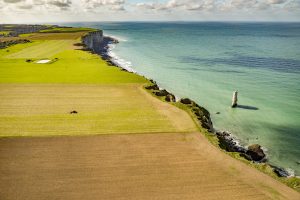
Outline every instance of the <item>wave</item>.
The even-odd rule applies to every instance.
[[[113,49],[117,46],[114,44],[109,44],[108,47],[107,55],[111,57],[111,61],[118,66],[128,71],[133,73],[137,73],[132,67],[132,63],[129,61],[127,61],[121,58],[113,52]]]

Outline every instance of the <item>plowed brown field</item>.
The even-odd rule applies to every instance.
[[[80,137],[23,138],[0,138],[0,200],[25,200],[62,199],[66,200],[113,199],[135,199],[142,200],[159,199],[163,200],[186,199],[239,199],[244,200],[251,199],[255,200],[280,199],[300,199],[299,193],[278,182],[270,177],[228,156],[213,146],[199,133],[184,134],[179,133],[175,134],[142,134],[120,135],[108,135]]]

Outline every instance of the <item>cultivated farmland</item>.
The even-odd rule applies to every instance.
[[[39,136],[62,135],[84,135],[130,133],[171,132],[176,132],[197,131],[195,125],[186,112],[177,108],[153,98],[153,97],[143,90],[141,84],[105,85],[91,84],[0,84],[0,136]],[[69,114],[73,111],[79,112],[76,114]]]
[[[81,200],[103,199],[114,200],[137,199],[150,200],[154,199],[161,200],[203,199],[208,200],[227,200],[236,199],[249,200],[290,199],[299,200],[299,194],[295,191],[254,169],[224,154],[214,147],[199,133],[179,134],[156,134],[107,135],[82,137],[22,138],[6,138],[0,139],[0,188],[0,196],[7,200],[28,200],[60,199]]]

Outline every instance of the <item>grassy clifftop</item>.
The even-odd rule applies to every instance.
[[[81,46],[75,46],[80,42],[81,37],[94,29],[60,28],[55,28],[42,32],[22,35],[22,39],[29,39],[31,43],[19,44],[0,50],[0,136],[43,136],[66,135],[84,135],[130,133],[180,132],[195,130],[197,129],[185,112],[151,97],[142,87],[148,80],[136,74],[125,72],[118,68],[110,66],[96,54],[81,50]],[[37,64],[41,60],[51,60],[45,64]],[[182,114],[178,117],[174,117],[178,112]],[[70,114],[75,110],[77,114]]]
[[[44,33],[58,33],[75,32],[84,32],[97,31],[97,29],[81,27],[51,27],[51,28],[44,30],[39,31],[39,32]]]

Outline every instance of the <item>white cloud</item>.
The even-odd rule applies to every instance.
[[[47,3],[45,1],[47,0],[33,0],[32,4],[33,2],[33,5],[43,5]]]
[[[66,8],[70,7],[72,3],[71,0],[48,0],[45,2],[49,5],[51,5],[61,8]]]
[[[166,10],[167,8],[167,4],[158,3],[154,3],[153,2],[149,3],[137,3],[135,6],[142,9],[155,10]]]
[[[90,10],[103,7],[107,7],[111,10],[124,10],[125,8],[124,9],[125,0],[82,0],[81,2],[83,7]]]
[[[216,8],[217,5],[215,1],[213,0],[206,0],[204,1],[191,1],[186,5],[183,7],[187,10],[211,10],[215,8]]]
[[[138,3],[134,5],[137,7],[147,9],[156,9],[156,4],[152,3]]]
[[[268,0],[269,4],[281,4],[286,2],[286,0]]]
[[[235,8],[251,8],[255,6],[258,2],[257,0],[232,0],[231,5]]]
[[[170,0],[164,3],[149,2],[147,3],[139,3],[135,4],[136,7],[141,9],[158,10],[169,10],[167,11],[174,10],[185,10],[189,11],[204,10],[212,10],[218,7],[222,4],[222,2],[215,0]]]
[[[7,10],[11,12],[14,11],[18,11],[19,9],[24,10],[29,10],[34,11],[40,9],[56,11],[57,10],[66,10],[70,8],[72,4],[72,1],[70,0],[3,0],[4,4],[3,8],[4,7],[8,9]]]
[[[120,11],[124,11],[125,9],[123,5],[112,5],[112,7],[111,5],[109,9],[111,10]]]
[[[300,0],[291,0],[293,1],[289,1],[284,7],[285,8],[289,11],[296,11],[300,12]]]
[[[22,9],[32,9],[33,7],[33,5],[31,4],[24,3],[16,6],[19,8]]]
[[[256,20],[260,18],[263,20],[291,19],[298,21],[300,20],[300,0],[135,0],[136,3],[130,3],[130,0],[42,0],[0,0],[0,10],[6,14],[0,17],[1,23],[7,19],[13,19],[13,16],[19,16],[20,20],[26,14],[31,15],[33,20],[38,20],[36,13],[40,15],[45,15],[49,21],[56,15],[71,21],[76,21],[92,19],[111,20],[174,20],[246,20]],[[127,11],[125,12],[116,12],[118,11]],[[58,17],[54,19],[61,20]],[[114,12],[114,16],[110,14]]]
[[[146,3],[139,3],[135,4],[135,6],[142,9],[157,10],[168,10],[181,9],[185,7],[186,5],[185,1],[179,0],[170,0],[164,3],[156,3],[152,2]]]
[[[166,8],[176,8],[184,6],[184,2],[183,2],[179,0],[171,0],[166,3]]]
[[[225,11],[234,10],[238,11],[243,10],[263,10],[272,8],[274,6],[278,6],[287,2],[289,2],[292,0],[226,0],[222,1],[218,0],[170,0],[164,3],[151,2],[143,3],[145,2],[135,4],[136,7],[141,9],[156,10],[187,10],[191,11],[200,10],[212,10]],[[300,0],[295,0],[298,1]]]
[[[22,2],[24,0],[2,0],[6,3],[15,3]]]

